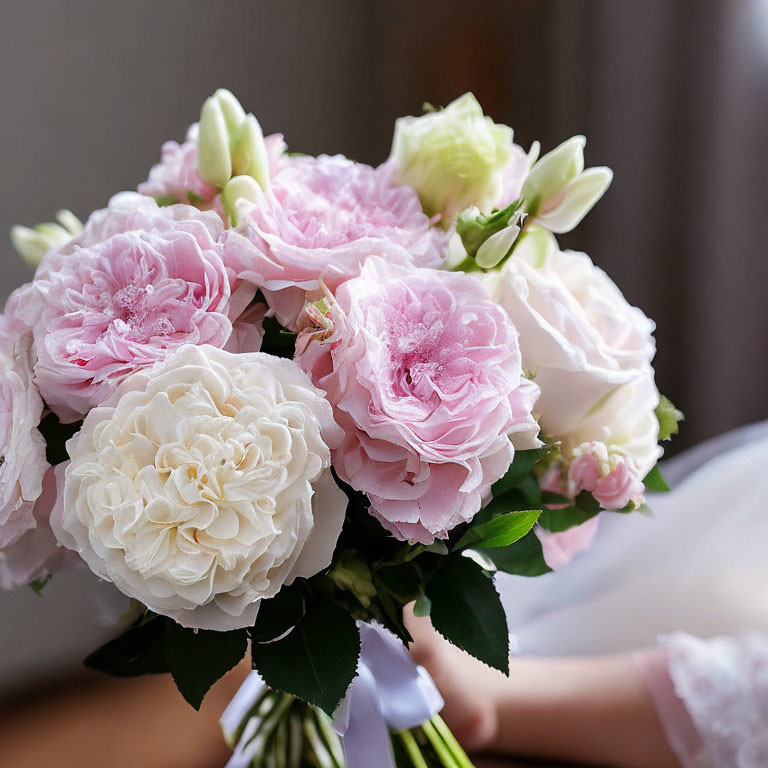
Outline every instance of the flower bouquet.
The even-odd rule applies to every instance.
[[[182,145],[171,141],[136,192],[121,192],[83,224],[65,210],[55,223],[11,231],[16,249],[37,268],[33,281],[12,293],[0,321],[0,584],[6,589],[29,583],[39,591],[55,571],[81,561],[134,602],[126,631],[85,659],[88,666],[117,676],[170,673],[187,702],[198,708],[211,685],[250,653],[253,671],[221,720],[234,754],[230,766],[467,766],[471,763],[438,715],[442,701],[427,673],[411,661],[403,609],[410,604],[449,641],[493,668],[508,672],[509,637],[493,573],[542,575],[587,545],[602,511],[625,514],[643,506],[645,491],[665,488],[655,464],[681,416],[654,386],[652,324],[584,254],[560,250],[553,234],[573,229],[608,187],[612,174],[605,168],[584,169],[584,138],[577,136],[540,158],[538,143],[525,154],[507,126],[493,123],[470,93],[441,109],[396,121],[391,157],[377,169],[336,156],[289,154],[281,135],[263,136],[259,123],[227,90],[209,97]]]

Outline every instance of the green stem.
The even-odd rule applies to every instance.
[[[313,755],[321,768],[338,768],[331,754],[325,745],[318,732],[314,716],[309,709],[303,721],[303,728],[308,744],[312,751]]]
[[[394,733],[400,740],[408,756],[412,763],[413,768],[430,768],[424,758],[422,753],[414,736],[410,731],[403,730]]]
[[[331,754],[339,768],[345,768],[345,758],[341,742],[339,737],[333,729],[330,718],[321,710],[313,708],[319,730]]]
[[[288,720],[288,764],[289,768],[301,768],[303,745],[303,733],[302,716],[298,706],[294,706],[289,713]]]
[[[451,751],[442,739],[432,722],[428,721],[420,726],[428,739],[444,768],[462,768],[455,758]]]
[[[431,721],[434,726],[448,747],[452,752],[454,759],[459,762],[461,768],[474,768],[472,763],[450,729],[439,715],[435,715]]]

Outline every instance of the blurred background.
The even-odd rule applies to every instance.
[[[64,206],[84,219],[118,190],[135,188],[156,161],[166,138],[182,139],[205,97],[219,86],[230,87],[267,132],[283,132],[292,151],[342,153],[375,165],[387,157],[395,117],[419,113],[424,100],[440,105],[471,89],[495,121],[511,124],[525,149],[538,138],[546,151],[575,133],[587,135],[587,164],[612,166],[616,180],[601,204],[563,244],[586,251],[610,273],[630,300],[658,322],[657,384],[688,416],[675,451],[732,427],[768,417],[768,263],[763,232],[768,204],[768,0],[490,0],[474,5],[452,0],[361,2],[357,0],[284,0],[280,2],[171,0],[111,4],[90,0],[0,0],[0,212],[1,304],[13,288],[32,276],[12,250],[6,235],[11,225],[48,221]],[[52,610],[32,594],[0,595],[0,610],[15,620],[0,622],[0,649],[15,648],[0,670],[0,699],[36,674],[42,680],[75,668],[80,639],[65,611],[59,616],[62,653],[41,655],[32,638]]]

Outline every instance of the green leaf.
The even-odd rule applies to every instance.
[[[666,397],[661,394],[659,404],[655,411],[659,426],[659,440],[668,440],[673,435],[679,433],[679,422],[684,420],[684,414]]]
[[[499,571],[527,577],[536,577],[552,571],[544,559],[542,545],[533,530],[524,537],[508,547],[484,549],[482,554],[490,559]]]
[[[86,667],[117,677],[132,677],[147,674],[156,674],[170,672],[170,667],[166,657],[165,646],[166,624],[171,621],[160,616],[132,627],[115,639],[107,643],[87,657],[84,662]]]
[[[528,476],[537,460],[547,453],[547,447],[542,448],[515,452],[513,461],[505,475],[492,486],[492,494],[494,498],[500,496],[519,484]]]
[[[456,545],[455,549],[459,550],[469,547],[505,547],[517,541],[528,533],[533,527],[542,512],[541,510],[526,510],[510,512],[496,517],[487,522],[470,527]]]
[[[42,596],[43,590],[53,576],[51,574],[47,574],[47,575],[34,580],[28,583],[28,585],[38,596]]]
[[[545,509],[539,519],[539,524],[548,531],[555,532],[561,532],[580,525],[598,514],[600,510],[586,510],[573,506],[551,509]]]
[[[286,332],[274,317],[265,317],[262,323],[264,333],[262,344],[261,351],[271,354],[278,357],[293,358],[295,351],[295,347],[296,333]]]
[[[490,577],[474,561],[462,556],[452,556],[445,559],[441,567],[428,583],[425,592],[431,603],[431,617],[434,628],[450,642],[472,655],[484,663],[507,674],[509,670],[509,642],[506,618],[499,596]]]
[[[256,642],[266,642],[281,636],[299,622],[305,613],[305,604],[304,591],[298,582],[288,586],[284,586],[273,598],[262,600],[255,624],[249,631],[252,640]]]
[[[158,196],[153,198],[159,207],[163,207],[173,205],[178,203],[180,201],[174,196],[169,196]]]
[[[650,492],[666,492],[670,491],[670,487],[664,478],[657,464],[646,476],[643,481],[646,490]]]
[[[192,190],[187,190],[187,197],[191,205],[195,205],[204,202],[203,198]]]
[[[216,681],[238,664],[247,651],[247,633],[245,629],[223,632],[208,630],[197,630],[184,628],[170,620],[167,624],[165,647],[169,668],[177,687],[185,699],[194,709],[198,710],[206,693]]]
[[[316,595],[308,602],[306,615],[285,638],[269,643],[253,643],[252,648],[253,665],[269,686],[296,696],[306,702],[319,707],[331,717],[356,673],[360,649],[359,633],[354,619],[342,608],[333,602]]]

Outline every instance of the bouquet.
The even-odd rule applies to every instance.
[[[612,181],[608,168],[584,168],[584,137],[576,136],[540,158],[538,142],[526,154],[468,93],[446,107],[396,121],[390,158],[376,169],[338,155],[314,157],[287,151],[282,135],[266,135],[230,92],[221,89],[208,99],[183,143],[169,141],[138,191],[119,193],[83,224],[66,210],[52,223],[11,231],[16,250],[37,269],[33,281],[12,293],[0,321],[0,586],[28,585],[39,591],[57,570],[82,562],[134,602],[124,633],[87,657],[86,665],[117,676],[170,673],[187,702],[198,708],[211,685],[250,653],[253,671],[221,720],[236,766],[471,766],[438,714],[443,701],[427,673],[410,659],[404,606],[427,617],[444,638],[491,667],[508,672],[509,636],[493,574],[498,571],[534,577],[559,566],[589,543],[600,515],[641,509],[646,491],[665,489],[655,463],[682,416],[654,385],[652,323],[585,254],[560,250],[554,235],[574,229]]]

